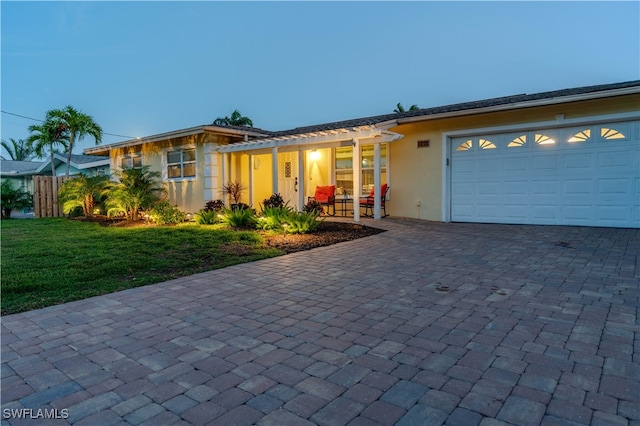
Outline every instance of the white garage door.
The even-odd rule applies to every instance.
[[[640,228],[640,122],[625,122],[533,131],[482,135],[452,139],[451,152],[451,221],[468,222],[531,224],[552,224]]]

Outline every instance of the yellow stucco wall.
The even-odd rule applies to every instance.
[[[616,98],[585,101],[548,106],[481,114],[470,116],[423,121],[409,124],[402,124],[389,130],[403,134],[403,138],[390,144],[390,199],[387,204],[387,213],[396,216],[441,221],[442,217],[443,133],[467,129],[475,129],[554,121],[557,114],[564,114],[564,120],[638,111],[640,103],[640,95],[629,95]],[[430,140],[430,148],[417,148],[418,140]]]
[[[150,143],[132,147],[114,149],[110,151],[112,171],[120,168],[119,159],[123,156],[134,153],[142,153],[142,165],[149,166],[152,171],[160,171],[163,175],[167,172],[163,169],[163,157],[169,149],[194,146],[196,150],[196,178],[168,179],[164,176],[160,178],[166,190],[169,202],[178,206],[182,211],[194,213],[203,208],[205,204],[210,199],[205,199],[205,187],[206,183],[205,174],[205,143],[222,144],[228,143],[228,138],[221,136],[200,134],[163,141]],[[216,183],[222,182],[221,170],[218,166],[221,155],[214,152],[215,157],[213,171]],[[220,188],[212,188],[213,199],[221,198]]]

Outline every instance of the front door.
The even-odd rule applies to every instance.
[[[278,155],[279,164],[278,169],[278,186],[280,194],[286,202],[288,201],[290,207],[292,207],[297,211],[299,210],[298,201],[298,191],[299,187],[298,180],[298,165],[297,152],[285,152]]]

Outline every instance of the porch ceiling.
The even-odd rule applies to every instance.
[[[267,152],[276,146],[281,151],[336,146],[348,141],[367,139],[367,143],[377,143],[390,142],[402,138],[403,135],[373,126],[360,126],[354,127],[320,131],[290,135],[271,137],[244,142],[240,142],[218,147],[218,151],[224,153],[252,151],[253,155],[261,152]]]

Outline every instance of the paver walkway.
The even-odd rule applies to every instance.
[[[324,425],[538,425],[627,425],[640,423],[639,305],[640,257],[640,230],[436,223],[388,218],[374,223],[390,231],[368,238],[187,277],[167,282],[2,318],[2,424],[147,425],[193,424]],[[33,417],[55,415],[67,419],[47,420]],[[29,420],[8,418],[25,414]]]

